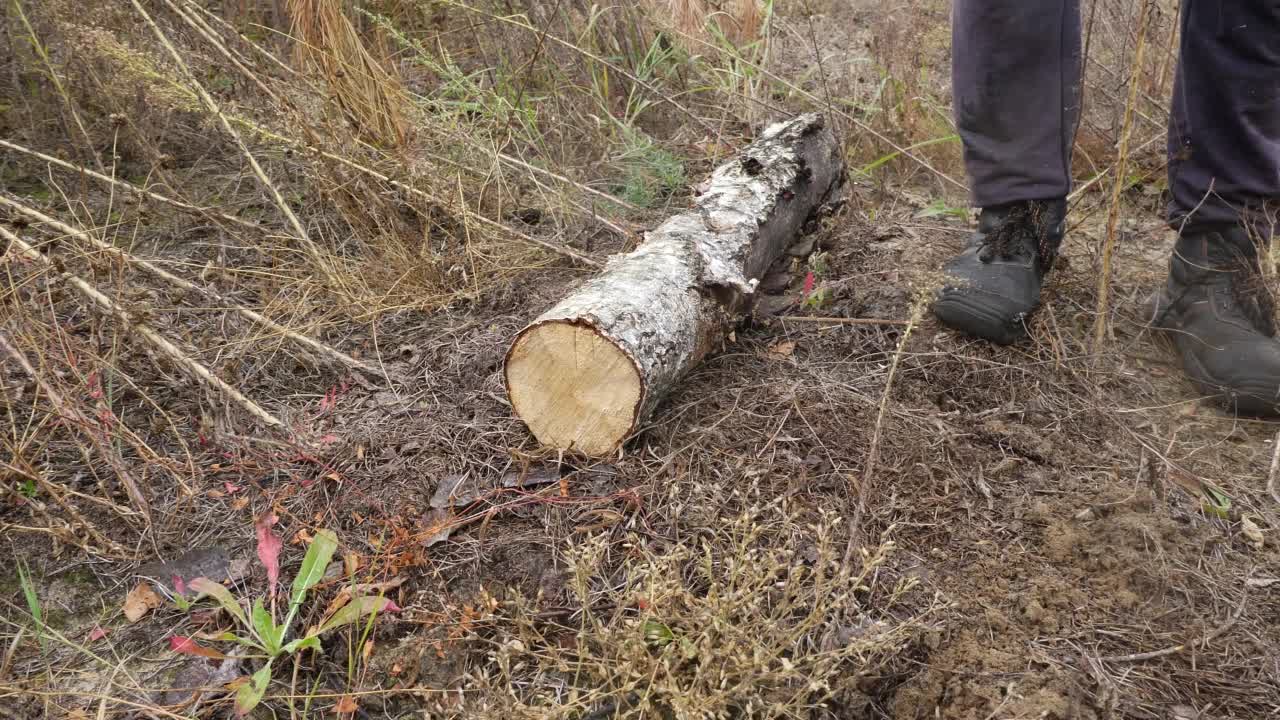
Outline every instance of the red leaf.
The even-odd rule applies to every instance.
[[[224,482],[224,488],[228,494],[233,494],[240,491],[242,488],[239,486],[230,482]]]
[[[189,637],[173,635],[169,637],[170,647],[171,650],[179,653],[215,659],[225,659],[225,655],[215,650],[201,646]]]
[[[815,274],[810,270],[805,277],[803,287],[803,297],[807,298],[814,289],[815,281]]]
[[[107,635],[107,631],[101,627],[95,625],[88,637],[89,642],[93,642],[103,638]]]
[[[276,595],[279,572],[279,556],[282,544],[280,539],[272,533],[271,526],[276,523],[277,519],[275,515],[269,511],[258,519],[255,525],[257,540],[257,555],[267,571],[270,595],[273,599]]]

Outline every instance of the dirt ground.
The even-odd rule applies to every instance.
[[[326,654],[289,667],[268,695],[271,712],[314,717],[780,717],[992,720],[1129,718],[1175,720],[1280,718],[1280,495],[1274,485],[1277,424],[1232,417],[1196,395],[1165,345],[1144,326],[1143,299],[1160,284],[1173,237],[1159,218],[1159,187],[1141,182],[1125,192],[1107,340],[1094,346],[1100,240],[1106,235],[1106,197],[1101,187],[1074,202],[1072,229],[1026,343],[996,348],[940,328],[925,307],[939,266],[964,243],[972,219],[949,208],[964,199],[917,167],[886,183],[852,174],[844,203],[779,264],[754,315],[677,389],[615,457],[597,462],[541,451],[506,403],[501,364],[513,334],[587,275],[564,258],[544,257],[440,308],[400,306],[361,317],[316,305],[296,319],[326,343],[377,365],[381,379],[322,364],[236,317],[185,308],[183,296],[116,268],[83,265],[83,272],[150,308],[154,325],[200,349],[199,358],[314,441],[308,449],[271,439],[230,407],[83,313],[61,314],[62,291],[10,251],[4,257],[13,319],[54,317],[69,339],[32,332],[46,356],[130,370],[114,406],[177,469],[178,483],[131,448],[121,452],[153,488],[154,529],[88,502],[84,513],[107,537],[40,531],[55,497],[14,491],[29,463],[81,496],[97,493],[111,469],[74,452],[74,435],[21,462],[17,456],[46,430],[31,407],[42,394],[14,361],[0,361],[7,412],[5,535],[0,656],[0,717],[219,717],[231,714],[220,690],[192,703],[190,687],[216,688],[250,670],[170,653],[169,637],[219,627],[217,615],[191,616],[168,604],[129,624],[119,606],[141,577],[173,592],[173,577],[212,576],[252,595],[266,586],[255,556],[254,518],[275,512],[288,583],[317,527],[335,529],[347,564],[336,564],[318,592],[327,602],[349,576],[382,586],[403,611],[379,617],[368,638],[353,632],[326,642]],[[50,175],[43,162],[10,154],[1,157],[5,192],[59,216],[127,227],[135,247],[258,307],[298,307],[295,285],[280,284],[277,298],[249,294],[231,275],[236,267],[270,268],[259,248],[223,243],[213,223],[122,204],[102,186]],[[815,51],[802,43],[812,26],[849,28],[814,41],[826,63],[805,89],[858,98],[869,44],[907,42],[882,35],[883,3],[833,3],[811,18],[786,13],[774,69],[795,78]],[[945,5],[924,7],[918,64],[931,72],[923,86],[945,93]],[[236,156],[197,137],[176,137],[189,151],[166,171],[189,179]],[[207,182],[226,207],[268,209],[246,174]],[[50,638],[34,641],[16,561],[32,569]],[[48,132],[22,127],[18,112],[4,112],[4,136],[48,149]],[[833,568],[865,568],[846,592],[821,584],[830,544]],[[628,244],[606,233],[579,235],[576,247],[604,255]],[[47,360],[40,367],[70,388],[86,373]],[[154,396],[186,437],[152,427]],[[811,269],[824,299],[806,304],[800,286]],[[661,206],[628,218],[645,226],[666,212]],[[28,233],[34,227],[10,213],[6,227]],[[804,611],[773,612],[793,596]],[[128,504],[114,485],[102,496]],[[847,325],[829,318],[885,319]],[[851,143],[860,129],[841,119]]]

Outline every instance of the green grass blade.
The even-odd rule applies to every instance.
[[[899,151],[894,151],[878,158],[870,163],[857,169],[856,172],[863,175],[868,175],[874,170],[895,159],[903,153]],[[951,134],[946,136],[926,140],[909,146],[902,150],[908,152],[921,148],[943,143],[959,141],[959,134]]]
[[[37,636],[42,654],[45,650],[45,636],[43,616],[43,612],[35,586],[32,580],[28,566],[24,560],[19,559],[17,563],[19,580],[26,604],[35,624]]]

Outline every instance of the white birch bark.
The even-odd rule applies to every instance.
[[[508,393],[515,411],[542,444],[594,456],[610,454],[638,426],[683,375],[717,347],[750,306],[756,284],[804,224],[843,181],[843,165],[838,144],[820,115],[809,114],[769,126],[751,146],[713,172],[693,206],[646,233],[644,242],[632,253],[611,258],[602,274],[590,280],[519,332],[507,355],[505,370]]]

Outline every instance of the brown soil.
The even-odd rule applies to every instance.
[[[1159,281],[1171,239],[1155,213],[1158,198],[1130,192],[1111,314],[1112,338],[1092,349],[1098,240],[1105,232],[1100,196],[1090,194],[1073,209],[1076,224],[1027,343],[995,348],[940,329],[926,312],[906,338],[892,386],[885,385],[904,327],[792,322],[760,313],[688,378],[617,457],[602,463],[559,458],[538,449],[507,407],[501,372],[502,355],[516,331],[577,282],[583,273],[552,260],[436,312],[407,307],[356,322],[317,312],[313,324],[335,347],[379,359],[392,383],[361,380],[271,347],[265,358],[238,345],[230,359],[211,349],[203,359],[240,378],[239,387],[323,441],[313,455],[253,442],[206,399],[133,350],[122,354],[139,386],[158,388],[187,431],[199,476],[194,499],[156,498],[159,529],[132,561],[26,551],[16,533],[12,544],[45,579],[47,612],[63,635],[102,652],[85,638],[98,624],[111,630],[105,641],[156,689],[184,671],[165,655],[164,636],[187,620],[172,610],[126,626],[116,611],[139,566],[216,545],[220,566],[252,556],[252,517],[274,507],[288,544],[300,529],[332,526],[370,579],[406,578],[395,596],[406,612],[379,620],[365,688],[470,689],[494,666],[493,654],[520,607],[561,628],[564,647],[572,649],[575,622],[566,552],[589,539],[605,537],[614,548],[592,576],[604,583],[627,571],[635,537],[654,547],[689,545],[742,509],[734,491],[751,483],[816,515],[825,509],[862,520],[848,541],[856,549],[890,539],[897,545],[876,588],[909,578],[917,582],[880,622],[923,616],[901,654],[811,717],[984,720],[1131,718],[1265,718],[1280,713],[1280,502],[1266,490],[1277,425],[1233,418],[1198,397],[1141,318],[1141,302]],[[806,261],[797,259],[790,285],[765,304],[778,313],[901,320],[914,316],[943,260],[963,244],[968,223],[920,214],[942,190],[910,176],[899,187],[852,182],[849,202],[816,234],[825,304],[802,308],[798,288]],[[423,707],[446,716],[493,716],[502,703],[466,695],[390,694],[362,699],[362,712],[399,718]],[[44,656],[20,656],[11,670],[67,692],[97,692],[102,670],[70,670],[83,656],[64,647]],[[213,259],[205,226],[148,224],[154,252],[201,267]],[[480,499],[457,510],[453,535],[441,543],[431,496],[458,476]],[[253,337],[250,327],[193,316],[164,329],[196,338]],[[44,166],[12,158],[3,177],[14,195],[40,183]],[[337,639],[317,670],[345,679],[346,640]],[[21,718],[65,711],[32,694],[14,712]],[[1206,505],[1206,486],[1230,497],[1231,510],[1216,514]],[[6,614],[21,617],[21,592],[5,579]],[[178,302],[139,280],[135,290],[167,308]],[[553,474],[554,482],[509,486],[511,475]],[[27,387],[16,367],[4,364],[3,387]],[[91,208],[106,208],[106,195],[87,188],[80,198]],[[27,508],[11,502],[0,517],[19,525]],[[94,481],[67,472],[68,483],[90,492]],[[286,578],[302,552],[286,544]],[[1247,522],[1262,530],[1261,548],[1243,532]],[[856,23],[860,10],[838,10],[840,22]],[[70,331],[90,343],[87,320]],[[181,455],[177,443],[158,437],[166,452]],[[608,239],[592,249],[617,250],[622,242]],[[263,586],[256,569],[246,587]]]

